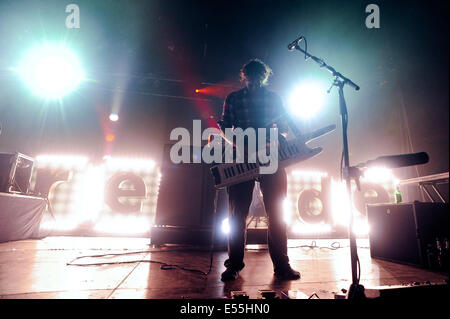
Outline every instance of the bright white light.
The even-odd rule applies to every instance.
[[[116,122],[116,120],[117,122],[119,118],[118,114],[114,113],[111,113],[109,116],[110,121]]]
[[[332,180],[331,183],[331,207],[333,219],[336,225],[348,227],[350,219],[350,204],[345,183]],[[357,236],[364,236],[368,235],[369,231],[369,227],[368,223],[366,219],[360,215],[353,203],[351,207],[353,215],[353,223],[352,227],[353,233]]]
[[[302,171],[296,170],[291,172],[291,174],[294,176],[307,177],[315,177],[319,178],[327,176],[327,174],[326,172],[314,171]]]
[[[359,237],[366,236],[369,234],[370,228],[368,223],[366,219],[359,218],[355,218],[357,219],[354,219],[352,229],[355,236]]]
[[[225,234],[229,234],[230,230],[229,222],[228,218],[225,218],[222,222],[221,228],[223,233]]]
[[[78,226],[78,222],[74,222],[73,220],[67,218],[65,219],[59,218],[57,221],[53,220],[43,221],[40,225],[40,229],[45,230],[67,231],[73,230],[74,229]]]
[[[72,209],[72,215],[78,219],[77,225],[83,222],[90,221],[95,222],[99,215],[104,202],[104,195],[105,179],[106,181],[104,166],[100,165],[101,166],[89,166],[83,171],[78,174],[74,177],[74,183]]]
[[[149,159],[119,158],[104,157],[105,162],[97,164],[89,163],[89,159],[83,156],[49,155],[40,155],[36,157],[38,167],[55,169],[59,168],[75,170],[71,182],[60,188],[55,193],[52,202],[56,220],[44,218],[41,224],[41,228],[47,230],[70,231],[77,229],[81,225],[90,227],[99,232],[110,234],[147,234],[150,230],[152,216],[156,208],[161,175],[156,166],[155,162]],[[137,175],[143,178],[149,190],[143,206],[142,216],[135,216],[125,215],[112,211],[105,201],[105,187],[107,180],[116,173],[124,170],[134,171]]]
[[[350,218],[350,203],[345,183],[332,180],[331,183],[331,207],[333,218],[336,224],[344,226],[348,226]]]
[[[363,176],[366,181],[374,183],[381,183],[394,182],[395,180],[391,170],[383,167],[373,167],[365,170]]]
[[[300,171],[296,170],[291,172],[291,175],[297,183],[301,181],[310,183],[313,182],[320,182],[322,177],[326,177],[327,173],[316,171]]]
[[[121,158],[107,157],[105,159],[107,168],[113,170],[123,170],[142,171],[140,172],[147,171],[152,171],[155,166],[155,162],[150,159],[139,159]]]
[[[94,230],[101,233],[120,234],[143,234],[149,232],[151,228],[151,225],[148,217],[117,216],[113,216],[111,217],[107,216],[97,221],[95,225]]]
[[[397,187],[400,185],[400,180],[398,178],[394,177],[393,180],[394,186]]]
[[[306,224],[299,221],[293,225],[292,230],[294,232],[298,234],[320,234],[327,233],[331,231],[331,225],[327,224]]]
[[[324,97],[325,91],[317,86],[312,84],[304,84],[295,88],[289,99],[289,106],[292,114],[308,119],[315,115],[322,106],[324,101]]]
[[[286,224],[288,224],[292,221],[293,217],[290,201],[286,198],[283,202],[283,217]]]
[[[49,167],[54,169],[59,168],[67,168],[65,169],[73,168],[82,169],[88,162],[88,158],[83,156],[59,155],[39,155],[35,158],[38,167],[42,168]]]
[[[81,82],[85,78],[79,61],[75,54],[67,48],[60,45],[45,44],[34,48],[27,52],[17,70],[21,78],[34,94],[49,99],[55,99],[60,98],[75,89]]]

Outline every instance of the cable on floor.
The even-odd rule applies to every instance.
[[[151,260],[144,260],[146,259],[138,260],[124,261],[112,262],[86,263],[75,263],[75,261],[86,258],[98,258],[110,256],[120,256],[134,254],[144,253],[148,253],[151,251],[141,251],[137,252],[133,252],[121,253],[111,254],[113,253],[99,255],[81,256],[74,259],[66,264],[68,266],[80,266],[84,267],[89,266],[114,265],[123,264],[127,264],[143,262],[159,264],[161,265],[160,268],[162,270],[169,270],[178,269],[206,276],[209,272],[208,273],[200,270],[180,266],[175,264],[171,264],[159,261]]]

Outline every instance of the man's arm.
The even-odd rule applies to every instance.
[[[222,116],[221,120],[217,121],[218,126],[222,133],[222,137],[229,143],[233,145],[232,141],[227,140],[225,134],[225,129],[228,128],[232,128],[235,120],[233,108],[234,107],[232,94],[228,95],[224,102],[223,107]]]
[[[220,129],[224,134],[225,132],[225,128],[232,128],[234,121],[233,103],[233,99],[232,94],[228,95],[224,102],[223,106],[222,117],[220,121],[218,121],[218,124]]]

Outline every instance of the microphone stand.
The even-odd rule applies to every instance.
[[[347,134],[348,118],[347,108],[343,91],[344,85],[348,85],[356,90],[360,90],[360,87],[337,71],[332,67],[328,65],[322,60],[312,55],[300,48],[299,43],[297,43],[294,48],[303,53],[304,53],[306,61],[309,58],[316,62],[322,68],[324,68],[330,72],[334,78],[332,86],[327,90],[328,94],[335,85],[338,89],[339,93],[339,104],[342,128],[343,153],[344,165],[342,172],[345,179],[349,206],[349,225],[348,230],[350,245],[351,264],[352,276],[352,283],[348,291],[347,298],[356,300],[365,299],[364,286],[359,284],[359,278],[360,270],[358,271],[359,265],[360,267],[357,251],[357,247],[355,235],[353,232],[353,217],[351,187],[351,179],[355,179],[357,185],[359,190],[359,180],[358,171],[351,167],[350,168],[348,140]]]

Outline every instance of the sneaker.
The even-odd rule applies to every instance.
[[[239,275],[239,271],[235,269],[231,268],[227,268],[222,274],[221,276],[221,280],[224,282],[227,281],[231,281],[237,279],[238,275]]]
[[[296,271],[290,267],[284,270],[276,271],[275,270],[274,274],[277,279],[284,280],[297,280],[301,278],[300,272]]]

